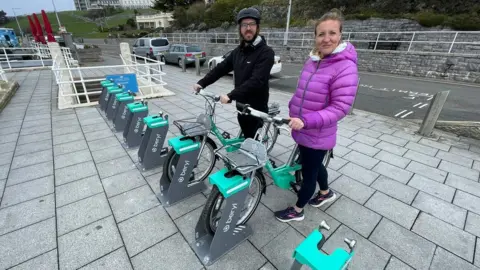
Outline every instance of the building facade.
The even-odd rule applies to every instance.
[[[136,16],[137,28],[140,29],[153,29],[161,27],[166,28],[164,27],[169,27],[173,19],[172,13],[156,13],[158,14],[148,15],[142,15]]]

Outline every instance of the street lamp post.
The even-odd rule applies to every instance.
[[[289,28],[290,18],[291,10],[292,0],[289,0],[289,3],[287,17],[286,30],[284,36],[284,44],[282,45],[286,46],[287,45],[288,37]]]
[[[20,32],[20,34],[22,37],[23,39],[24,37],[24,35],[22,29],[20,25],[17,17],[15,11],[15,9],[21,9],[19,8],[12,8],[14,15],[15,18]]]
[[[62,27],[61,23],[59,19],[58,13],[57,13],[55,5],[54,0],[52,0],[52,5],[53,3],[54,10],[58,24],[59,29],[61,27]]]

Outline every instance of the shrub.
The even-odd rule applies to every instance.
[[[480,30],[480,16],[477,14],[473,13],[471,14],[461,14],[455,15],[451,17],[446,20],[445,24],[449,26],[455,30],[464,31],[475,31]]]
[[[446,15],[441,14],[437,14],[429,12],[421,12],[416,15],[416,19],[420,25],[424,26],[425,27],[433,27],[441,25],[446,21],[447,17]]]
[[[206,31],[208,28],[206,23],[205,22],[201,22],[198,26],[197,29],[200,31]]]

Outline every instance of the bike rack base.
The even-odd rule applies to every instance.
[[[204,181],[192,184],[189,184],[189,180],[193,170],[196,165],[197,160],[200,150],[200,143],[196,142],[189,138],[181,137],[177,137],[169,140],[168,143],[176,152],[179,156],[177,163],[174,164],[176,169],[171,182],[167,178],[167,173],[164,169],[160,182],[160,192],[157,196],[164,207],[168,207],[174,204],[184,200],[201,192],[207,188]]]
[[[105,112],[106,118],[111,121],[116,113],[116,111],[118,103],[118,98],[124,96],[130,96],[126,93],[123,93],[123,90],[121,89],[117,89],[115,90],[111,90],[107,104],[107,106]]]
[[[250,226],[246,225],[241,225],[235,226],[240,218],[240,213],[243,208],[246,196],[248,195],[248,190],[250,179],[239,175],[228,178],[224,176],[228,169],[222,169],[209,177],[212,184],[217,186],[224,197],[226,205],[224,209],[230,209],[227,211],[222,211],[222,217],[218,223],[216,231],[214,235],[207,231],[204,225],[206,221],[202,218],[207,215],[202,214],[195,228],[195,234],[196,240],[193,248],[195,252],[205,265],[211,265],[227,253],[247,239],[253,232]],[[211,210],[203,208],[203,212]]]
[[[117,88],[113,82],[109,81],[103,81],[101,82],[102,90],[99,100],[99,104],[102,111],[104,111],[106,106],[106,101],[108,101],[107,94],[108,89],[111,88]]]
[[[118,108],[116,109],[116,113],[112,120],[113,122],[113,131],[116,132],[120,131],[124,131],[127,121],[127,117],[128,109],[127,104],[133,103],[134,101],[134,97],[129,95],[129,96],[124,97],[120,97],[119,100]]]
[[[168,152],[168,148],[163,147],[167,134],[169,125],[167,116],[164,119],[163,115],[154,115],[143,118],[143,121],[146,126],[146,130],[141,142],[138,152],[138,159],[140,168],[144,171],[162,165]]]
[[[142,138],[142,134],[145,126],[143,120],[148,114],[148,108],[146,104],[142,102],[136,102],[134,103],[127,104],[128,111],[127,118],[127,122],[123,133],[124,145],[126,148],[130,148],[135,147],[140,145]]]

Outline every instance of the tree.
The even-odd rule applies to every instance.
[[[7,13],[2,10],[0,10],[0,25],[6,24],[8,21]]]
[[[172,12],[177,7],[187,7],[197,1],[195,0],[155,0],[151,3],[153,3],[153,9],[159,10],[163,12]]]

